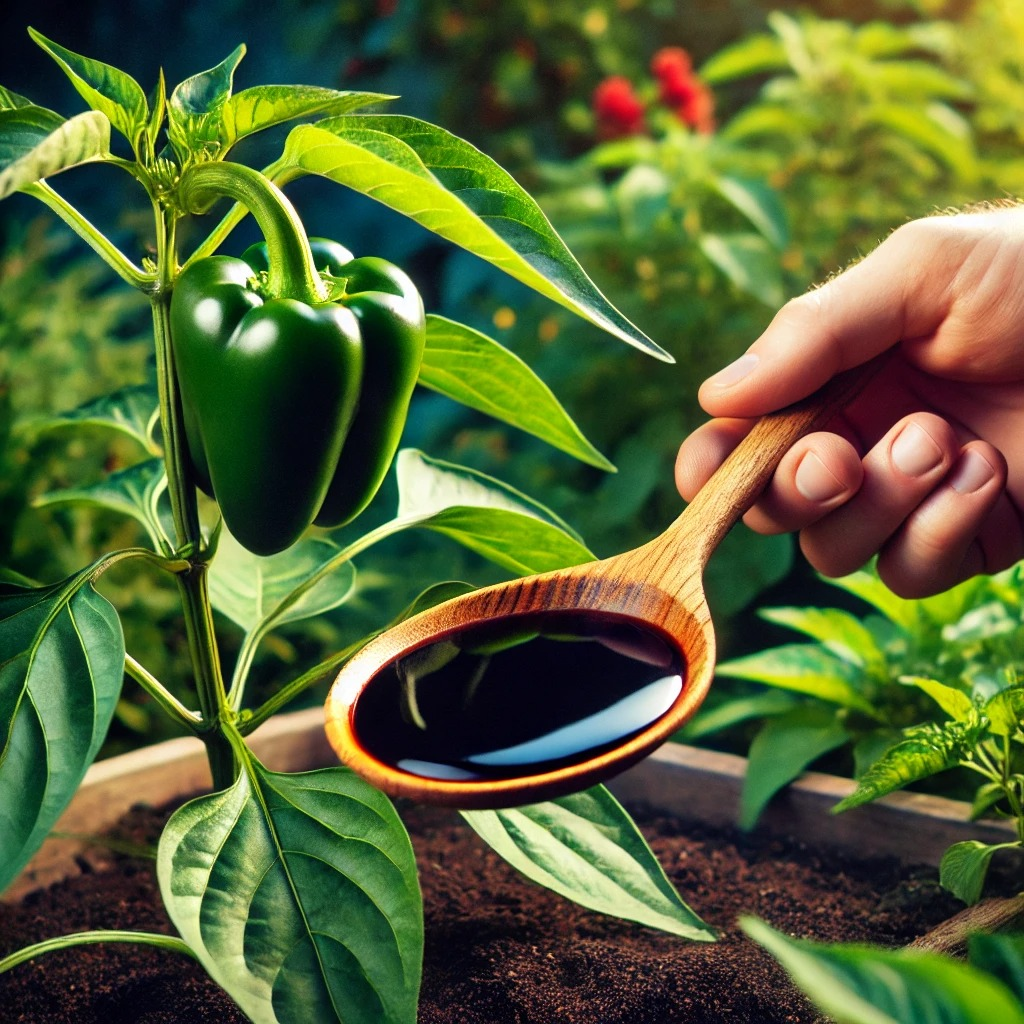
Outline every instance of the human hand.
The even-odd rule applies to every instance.
[[[901,226],[868,256],[821,287],[786,304],[746,354],[701,385],[699,401],[713,419],[684,440],[676,462],[676,482],[682,496],[689,501],[759,417],[808,395],[834,375],[892,347],[892,356],[862,394],[824,431],[805,436],[786,454],[765,493],[744,520],[761,533],[799,531],[802,551],[814,568],[831,577],[853,572],[877,552],[879,575],[896,594],[914,598],[942,591],[979,572],[998,572],[1024,557],[1024,206],[926,218]]]

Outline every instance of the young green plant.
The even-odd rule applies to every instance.
[[[105,478],[46,495],[41,504],[88,505],[125,514],[137,524],[143,543],[95,557],[63,581],[37,583],[5,570],[0,589],[0,889],[10,883],[44,840],[100,750],[127,674],[181,729],[203,740],[215,788],[173,812],[160,841],[157,870],[165,906],[181,938],[117,932],[108,941],[146,942],[194,956],[254,1022],[294,1019],[411,1023],[415,1020],[423,949],[422,907],[411,844],[394,806],[340,765],[296,776],[271,771],[256,759],[245,739],[259,725],[333,672],[368,638],[356,639],[253,701],[252,667],[271,633],[338,612],[358,590],[356,560],[376,545],[414,528],[442,534],[512,574],[544,571],[593,557],[576,533],[545,506],[490,476],[406,448],[394,457],[398,512],[360,534],[353,526],[393,460],[412,386],[417,383],[522,429],[596,468],[611,468],[528,366],[493,340],[456,321],[423,313],[411,283],[399,269],[368,257],[320,262],[283,187],[305,175],[317,175],[370,196],[648,355],[668,357],[603,297],[527,194],[489,157],[437,126],[411,117],[375,112],[393,97],[307,86],[258,85],[235,92],[234,77],[245,47],[166,93],[162,73],[149,96],[130,75],[31,33],[67,75],[90,109],[67,118],[0,87],[0,199],[20,191],[49,207],[124,281],[147,296],[152,310],[156,385],[126,388],[52,421],[113,428],[138,442],[140,460]],[[602,788],[564,800],[470,819],[475,829],[531,876],[591,906],[707,942],[714,935],[678,897],[623,809]],[[150,671],[144,654],[127,653],[118,611],[96,588],[107,571],[128,561],[151,566],[178,591],[195,701]],[[136,261],[52,186],[54,176],[84,164],[102,165],[136,187],[152,214],[151,255]],[[276,159],[261,171],[229,159],[237,142],[295,120]],[[216,253],[250,213],[267,240],[266,269]],[[205,238],[184,252],[182,225],[226,198],[232,202]],[[362,422],[356,393],[370,385],[378,399],[400,377],[385,421]],[[105,938],[90,932],[42,944],[0,960],[0,972],[46,950]],[[467,588],[465,583],[434,585],[414,600],[403,616]],[[224,665],[226,633],[242,634],[235,665]],[[258,515],[272,503],[288,513],[281,522]],[[310,432],[298,426],[309,405],[319,418]],[[333,398],[320,390],[329,377],[338,383]],[[201,484],[225,507],[200,499]],[[303,364],[316,348],[315,374]]]

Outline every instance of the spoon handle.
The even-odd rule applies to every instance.
[[[762,417],[701,489],[665,535],[673,537],[673,544],[678,544],[680,532],[684,532],[700,562],[704,564],[729,530],[760,496],[785,454],[797,440],[827,424],[835,415],[861,393],[890,355],[886,352],[865,363],[836,375],[810,396],[780,411]]]

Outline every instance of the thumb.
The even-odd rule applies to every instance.
[[[785,304],[746,353],[702,384],[698,395],[701,405],[711,416],[745,417],[760,416],[809,395],[838,372],[859,365],[904,339],[908,320],[908,296],[912,296],[914,334],[934,329],[944,314],[940,288],[924,273],[928,259],[906,226],[896,231],[867,257],[822,286]]]

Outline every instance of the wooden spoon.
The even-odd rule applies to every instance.
[[[712,682],[715,660],[715,635],[703,588],[703,569],[724,536],[763,491],[786,451],[802,436],[823,426],[861,391],[885,357],[836,376],[810,398],[760,419],[683,512],[663,533],[640,547],[606,559],[490,586],[444,603],[408,619],[369,642],[340,670],[326,703],[327,735],[340,760],[388,794],[467,808],[496,807],[530,803],[586,788],[631,766],[676,732],[701,704]],[[448,648],[438,647],[484,625],[510,631],[562,613],[597,617],[596,622],[629,623],[677,654],[681,683],[669,707],[639,729],[563,762],[523,767],[523,774],[447,778],[399,767],[398,759],[378,757],[379,743],[367,741],[367,714],[357,710],[377,705],[365,695],[387,675],[404,678],[398,669],[414,651],[421,662]],[[414,704],[395,700],[392,721],[375,722],[369,731],[386,736],[420,714]],[[572,689],[551,689],[551,700],[565,705],[592,683],[593,676],[571,680]],[[547,699],[533,690],[530,699],[536,703]]]

